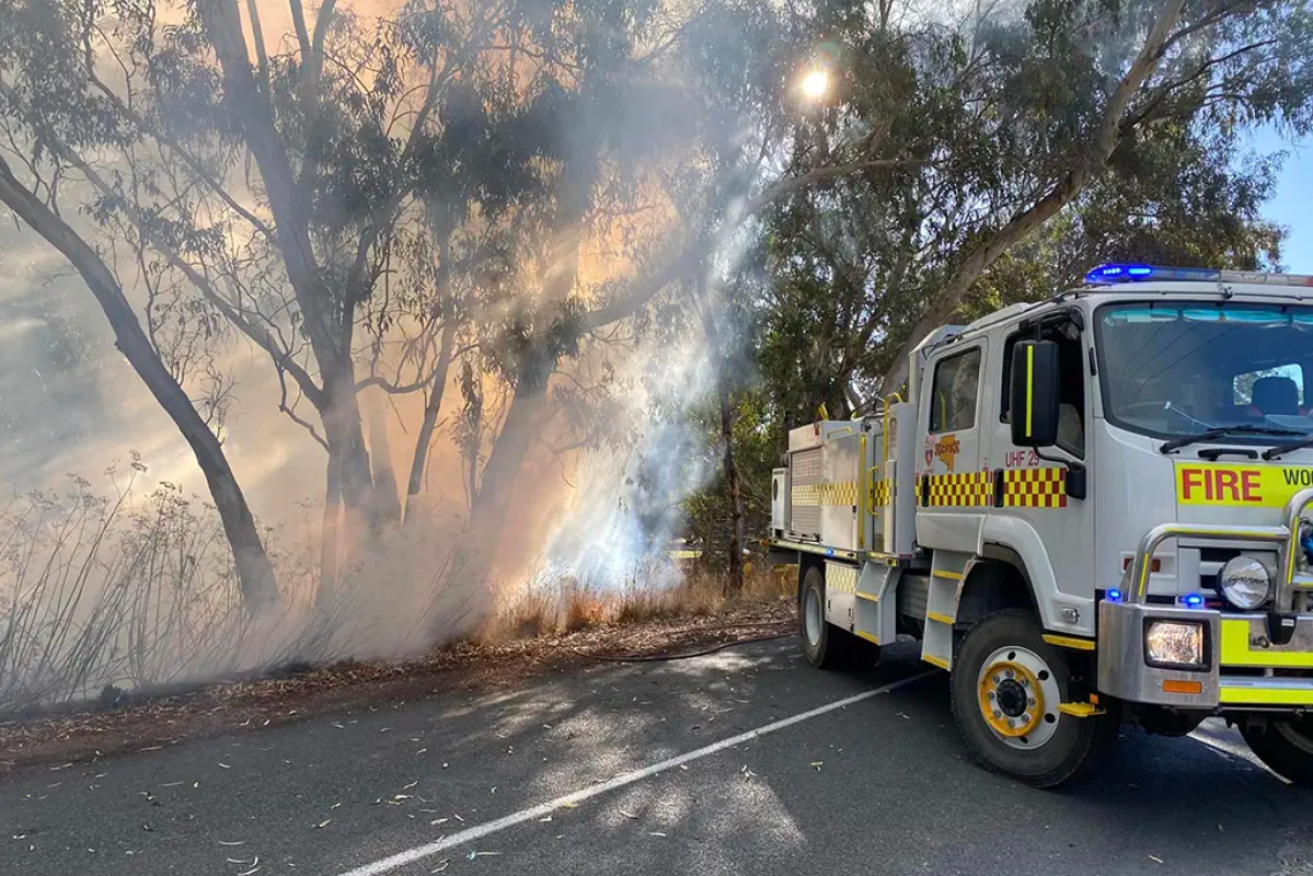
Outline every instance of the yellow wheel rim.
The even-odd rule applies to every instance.
[[[1020,739],[1033,733],[1044,718],[1046,704],[1042,685],[1030,668],[1018,662],[1004,660],[989,664],[980,675],[978,693],[981,712],[988,725],[1001,736],[1012,739]]]

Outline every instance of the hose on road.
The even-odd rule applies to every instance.
[[[736,646],[776,640],[793,636],[795,632],[789,631],[750,638],[734,640],[692,652],[674,654],[610,656],[590,653],[571,647],[570,650],[582,657],[605,662],[624,663],[640,663],[673,661],[705,656]]]

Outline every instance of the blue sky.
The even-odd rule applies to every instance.
[[[1294,273],[1313,274],[1313,142],[1307,139],[1293,144],[1286,141],[1272,128],[1263,128],[1256,132],[1251,140],[1254,150],[1263,154],[1281,151],[1289,152],[1279,176],[1276,194],[1263,211],[1269,219],[1289,228],[1289,234],[1284,246],[1282,260],[1287,271]]]

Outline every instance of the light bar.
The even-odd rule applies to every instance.
[[[1091,285],[1111,285],[1147,281],[1182,281],[1295,286],[1313,286],[1313,276],[1275,273],[1222,270],[1203,268],[1178,268],[1126,263],[1109,263],[1095,268],[1086,275],[1086,282]]]

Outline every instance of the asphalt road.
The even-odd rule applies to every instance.
[[[879,668],[852,676],[820,673],[803,663],[792,640],[746,646],[684,662],[614,666],[550,677],[514,690],[480,695],[450,695],[272,728],[234,728],[232,735],[81,765],[31,771],[0,781],[0,873],[53,874],[399,874],[457,873],[807,874],[873,873],[1052,874],[1313,874],[1313,795],[1292,789],[1253,763],[1236,735],[1206,725],[1195,738],[1170,740],[1129,733],[1111,763],[1076,786],[1039,792],[991,775],[970,762],[951,722],[945,677],[925,672],[909,644],[888,649]],[[753,737],[744,734],[873,690],[884,691]]]

